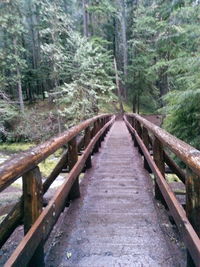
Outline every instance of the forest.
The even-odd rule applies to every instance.
[[[125,111],[150,114],[164,114],[163,128],[200,150],[200,28],[200,1],[196,0],[49,0],[1,0],[0,5],[0,142],[17,142],[21,141],[38,143],[95,114],[103,112],[120,112],[119,102],[122,101]]]

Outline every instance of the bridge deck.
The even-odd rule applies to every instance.
[[[96,159],[96,168],[89,170],[81,184],[81,198],[75,201],[65,213],[61,217],[62,224],[54,239],[53,244],[49,249],[46,258],[47,266],[78,266],[82,267],[111,266],[182,266],[178,258],[172,255],[169,242],[167,242],[160,226],[148,174],[143,168],[142,160],[132,142],[129,134],[124,123],[120,121],[115,122],[106,138],[102,148]]]

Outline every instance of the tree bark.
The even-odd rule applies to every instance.
[[[115,70],[116,82],[117,89],[119,102],[120,106],[120,113],[122,114],[124,113],[124,109],[123,106],[121,93],[120,88],[118,73],[116,61],[115,57],[114,60],[114,66]]]
[[[16,69],[17,81],[16,79],[18,93],[20,108],[20,112],[23,113],[24,113],[24,104],[22,90],[21,75],[20,68],[18,62],[16,62]],[[18,57],[17,44],[17,37],[15,37],[13,41],[14,47],[14,52],[16,57]]]
[[[120,82],[120,87],[122,96],[126,99],[127,97],[127,92],[125,82],[127,75],[128,56],[127,51],[127,38],[126,33],[127,35],[126,20],[126,9],[125,0],[116,0],[116,3],[119,8],[118,11],[118,17],[117,15],[116,20],[115,27],[116,25],[115,32],[115,42],[116,50],[115,48],[116,53],[115,54],[118,68],[123,74],[123,82]]]
[[[89,15],[87,9],[88,1],[86,0],[82,0],[83,12],[83,33],[85,37],[88,37],[89,35]]]

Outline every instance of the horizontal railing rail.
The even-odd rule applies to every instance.
[[[98,151],[102,141],[116,117],[109,114],[103,114],[87,120],[42,144],[8,160],[0,165],[0,191],[4,190],[17,179],[22,176],[23,186],[23,193],[21,199],[12,209],[0,225],[0,246],[2,246],[19,224],[23,223],[24,227],[24,237],[16,249],[6,263],[5,266],[25,266],[29,264],[32,266],[44,266],[44,242],[48,237],[53,227],[66,205],[69,205],[70,201],[80,196],[79,185],[79,177],[80,173],[91,167],[91,155]],[[59,149],[67,145],[67,148],[50,174],[43,183],[42,178],[38,164]],[[56,192],[45,208],[43,208],[43,195],[61,172],[64,168],[68,173],[63,183]],[[84,134],[80,135],[84,130]]]
[[[188,250],[187,266],[200,266],[200,238],[199,240],[200,232],[200,151],[194,148],[155,125],[137,114],[124,114],[124,120],[131,135],[134,141],[134,145],[138,147],[139,151],[144,157],[144,167],[150,172],[154,173],[155,177],[155,197],[163,203],[165,207],[169,208],[170,211],[178,228],[181,233],[186,246]],[[177,199],[173,191],[165,178],[166,163],[185,185],[186,191],[186,212]],[[169,155],[169,153],[174,153],[179,159],[185,163],[186,167],[186,171],[180,168],[174,160]]]

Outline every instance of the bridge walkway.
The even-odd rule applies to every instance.
[[[46,266],[96,267],[105,266],[131,266],[135,267],[144,266],[183,266],[176,254],[173,254],[173,246],[168,241],[160,226],[160,222],[153,194],[149,175],[143,167],[143,161],[137,150],[134,146],[129,133],[123,121],[116,121],[102,144],[101,150],[93,159],[95,167],[87,171],[84,178],[81,183],[81,198],[75,200],[69,208],[60,218],[60,227],[56,228],[56,232],[46,255]]]

